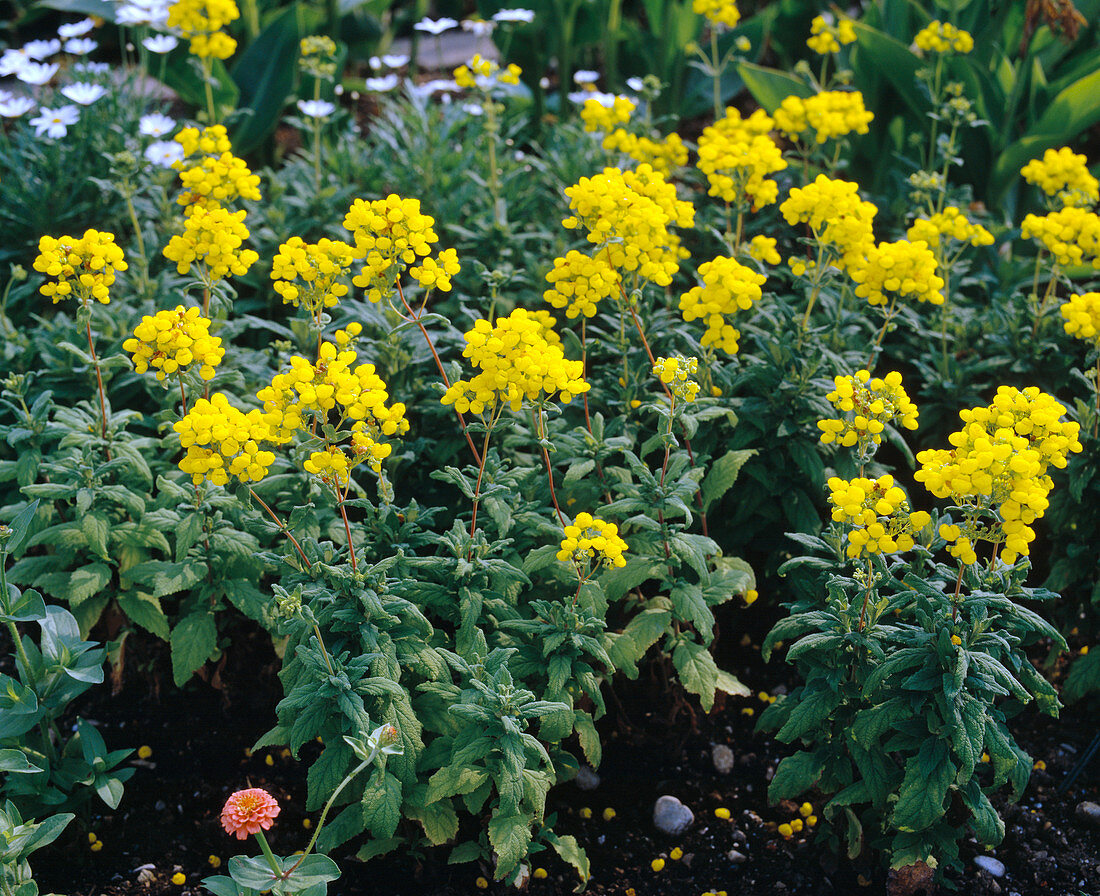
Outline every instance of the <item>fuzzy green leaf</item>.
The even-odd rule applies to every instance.
[[[713,503],[719,500],[735,483],[742,467],[749,459],[757,453],[754,449],[731,450],[713,462],[711,468],[703,480],[701,490],[704,510],[709,509]]]
[[[182,687],[196,670],[200,668],[211,656],[217,648],[217,631],[213,615],[205,610],[200,610],[181,619],[172,631],[170,637],[173,678],[177,687]]]
[[[815,753],[800,751],[781,760],[774,776],[768,788],[768,797],[770,801],[794,798],[815,787],[825,770],[825,761]]]
[[[379,769],[381,775],[375,773],[367,787],[362,800],[363,819],[366,827],[375,838],[384,839],[394,836],[401,817],[402,789],[401,782],[389,772]]]
[[[718,679],[718,669],[712,656],[705,646],[692,641],[684,641],[676,647],[673,653],[673,664],[685,689],[699,696],[702,708],[708,713],[713,706]]]
[[[514,870],[527,855],[531,834],[527,817],[522,815],[507,815],[497,812],[491,819],[488,826],[489,840],[496,854],[497,860],[494,877],[499,880]]]
[[[922,743],[917,755],[910,758],[906,764],[905,776],[898,792],[898,799],[891,816],[891,822],[900,832],[923,832],[937,822],[946,813],[944,804],[948,789],[955,777],[957,769],[951,760],[946,743],[941,740],[929,738]]]

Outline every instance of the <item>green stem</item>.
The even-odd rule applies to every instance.
[[[712,61],[712,70],[713,92],[714,116],[716,122],[722,117],[721,88],[721,76],[722,72],[719,63],[719,59],[717,37],[717,30],[713,25],[710,29],[710,41]]]
[[[208,57],[203,57],[201,61],[202,72],[209,125],[212,126],[218,123],[213,93],[211,84],[212,76],[212,65]]]
[[[297,863],[288,870],[288,875],[294,871],[311,852],[325,823],[328,814],[336,798],[349,783],[361,772],[373,762],[373,757],[362,762],[346,776],[330,797],[323,808],[322,813],[310,842]]]
[[[284,872],[272,851],[262,830],[255,831],[255,836],[277,879],[285,880],[290,871]]]

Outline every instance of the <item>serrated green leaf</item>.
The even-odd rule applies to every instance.
[[[36,580],[35,585],[58,599],[66,601],[75,607],[94,596],[107,587],[112,577],[111,568],[103,563],[92,563],[71,571],[46,573]]]
[[[891,822],[900,832],[918,832],[926,830],[942,818],[946,810],[944,804],[948,789],[954,780],[957,769],[951,761],[947,745],[941,740],[930,738],[923,742],[916,756],[911,757],[906,764],[905,776],[898,791],[898,799],[891,815]]]
[[[773,802],[783,799],[792,799],[815,787],[825,770],[825,762],[816,752],[800,751],[781,760],[774,776],[768,788],[768,799]]]
[[[178,622],[171,633],[170,638],[173,678],[177,687],[182,687],[196,670],[200,668],[212,655],[217,647],[217,631],[213,615],[204,610],[186,616]]]
[[[170,637],[170,627],[168,619],[163,610],[158,599],[136,591],[133,590],[118,594],[117,599],[119,607],[133,622],[160,638],[167,641]]]
[[[362,807],[364,824],[374,837],[386,840],[394,835],[401,818],[402,784],[394,775],[380,769],[381,774],[376,773],[367,787],[362,800]]]
[[[695,642],[683,641],[673,651],[673,664],[677,671],[680,682],[689,692],[699,696],[701,705],[707,713],[713,706],[718,677],[718,669],[712,656],[706,647]]]
[[[720,499],[733,485],[736,481],[741,469],[745,462],[757,453],[754,449],[727,450],[727,453],[713,462],[711,468],[703,479],[701,490],[704,510],[709,510],[712,504]]]
[[[497,858],[494,878],[500,880],[513,871],[526,858],[531,837],[528,818],[522,815],[504,815],[496,812],[490,821],[488,827],[489,839]]]

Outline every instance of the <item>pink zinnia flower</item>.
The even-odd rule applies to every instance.
[[[245,840],[247,836],[271,828],[274,818],[280,813],[280,808],[274,798],[264,790],[257,788],[252,788],[236,792],[229,797],[221,814],[221,822],[227,833],[236,835],[238,839]]]

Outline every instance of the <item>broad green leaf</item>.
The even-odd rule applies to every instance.
[[[488,826],[489,839],[497,858],[497,862],[494,875],[495,879],[500,880],[510,873],[526,858],[531,837],[528,818],[523,815],[504,815],[497,813],[491,819]]]
[[[1088,694],[1100,691],[1100,647],[1083,656],[1078,656],[1073,662],[1063,688],[1062,695],[1067,703],[1075,702]]]
[[[35,582],[36,586],[57,598],[75,606],[96,595],[108,585],[112,576],[111,568],[103,563],[92,563],[67,572],[52,572],[39,577]]]
[[[212,655],[217,647],[217,631],[213,615],[205,610],[200,610],[181,619],[172,631],[170,637],[173,678],[177,687],[182,687],[196,670],[200,668]]]
[[[550,843],[561,859],[575,868],[583,885],[590,879],[591,873],[590,862],[584,850],[579,844],[574,836],[570,835],[554,836]],[[583,886],[578,888],[575,892],[583,891]]]
[[[36,499],[16,515],[8,525],[12,533],[4,547],[5,551],[10,554],[17,553],[28,533],[31,524],[39,506],[40,501]]]
[[[370,840],[363,846],[359,850],[356,854],[357,859],[365,862],[375,857],[387,854],[400,846],[406,842],[405,837],[395,837],[382,840]]]
[[[769,115],[774,113],[787,96],[795,96],[806,98],[813,94],[813,89],[801,79],[778,70],[742,61],[736,67],[738,72],[752,96],[765,110]]]
[[[742,467],[747,460],[757,453],[754,449],[727,450],[727,453],[713,462],[709,471],[703,480],[701,488],[704,510],[710,509],[711,505],[722,497],[736,481]]]
[[[747,697],[751,694],[751,690],[737,679],[733,674],[719,668],[716,686],[717,690],[721,691],[726,694],[733,696]]]
[[[234,61],[231,74],[239,92],[239,107],[249,113],[233,131],[232,140],[235,152],[242,155],[252,150],[275,128],[293,90],[296,68],[292,61],[295,57],[302,34],[298,27],[307,14],[307,10],[295,2],[275,17]]]
[[[900,832],[919,832],[928,829],[944,815],[945,808],[944,804],[948,789],[955,778],[956,768],[951,761],[947,745],[944,741],[930,737],[923,742],[916,756],[911,757],[906,764],[905,776],[898,792],[898,799],[891,816],[891,822]]]
[[[805,751],[800,751],[781,760],[774,776],[768,788],[768,797],[770,801],[795,798],[816,786],[825,770],[825,763],[817,754]]]
[[[126,575],[131,581],[144,585],[153,597],[162,597],[189,590],[203,580],[206,575],[206,567],[204,563],[190,562],[173,562],[157,560],[152,560],[138,564],[127,571]]]
[[[674,611],[679,620],[692,623],[698,632],[702,635],[704,643],[709,644],[713,638],[714,616],[703,595],[702,591],[698,585],[686,583],[681,583],[671,591],[670,596]]]
[[[897,91],[911,111],[923,119],[930,108],[928,101],[918,88],[917,71],[926,64],[900,41],[861,22],[854,22],[860,56],[866,56],[870,64],[866,68],[887,79]]]
[[[118,595],[117,599],[120,609],[134,622],[164,640],[168,640],[170,636],[170,627],[168,619],[163,610],[158,599],[137,591],[131,590]]]
[[[363,796],[362,807],[364,824],[374,837],[381,839],[387,839],[394,836],[401,817],[402,784],[395,776],[382,770],[380,775],[376,773],[372,778]]]
[[[695,642],[683,641],[673,651],[673,664],[685,689],[699,696],[702,708],[708,713],[713,706],[715,691],[718,679],[718,669],[712,656],[706,647]]]
[[[406,816],[420,823],[424,830],[425,835],[432,845],[441,845],[453,839],[457,836],[459,825],[459,820],[453,804],[450,800],[442,800],[423,808],[417,807],[406,807]]]
[[[24,774],[40,772],[44,770],[30,762],[23,750],[13,749],[0,749],[0,772],[19,774]]]
[[[28,731],[36,725],[40,716],[38,700],[35,692],[17,680],[5,675],[0,675],[0,738],[16,737]]]

